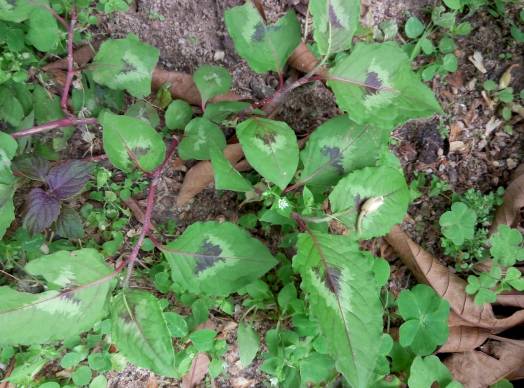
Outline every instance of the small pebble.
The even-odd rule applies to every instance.
[[[225,57],[225,52],[221,50],[219,50],[215,52],[213,57],[214,61],[222,61]]]
[[[517,163],[514,159],[508,158],[506,161],[508,169],[510,169],[511,170],[516,168],[517,167]]]
[[[454,142],[450,142],[449,147],[450,145],[449,152],[451,153],[455,152],[459,152],[464,151],[466,147],[464,143],[465,142],[459,141],[452,141]]]

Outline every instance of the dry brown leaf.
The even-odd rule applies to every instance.
[[[524,309],[524,293],[520,292],[522,293],[514,292],[516,293],[505,294],[501,294],[497,295],[497,299],[495,303],[495,304],[499,305],[512,307],[516,307]]]
[[[303,73],[308,73],[315,69],[319,62],[315,56],[310,50],[304,42],[301,42],[293,52],[288,60],[288,64],[295,69]],[[326,69],[322,68],[317,71],[318,76],[325,77],[327,74]]]
[[[477,348],[487,340],[490,332],[487,330],[476,327],[457,326],[449,328],[449,335],[446,343],[439,348],[437,352],[442,353],[451,353],[471,351]]]
[[[206,353],[198,353],[192,362],[191,367],[187,374],[183,378],[181,386],[183,388],[191,388],[196,387],[199,383],[203,381],[208,372],[208,368],[210,363],[210,360]]]
[[[505,378],[509,377],[514,373],[520,370],[524,364],[524,341],[505,342],[491,341],[482,348],[486,351],[473,351],[461,353],[456,353],[447,358],[444,362],[451,372],[454,378],[463,384],[465,388],[485,388]]]
[[[158,388],[158,382],[155,376],[156,375],[152,375],[154,374],[150,375],[146,384],[146,388]]]
[[[497,209],[491,228],[491,233],[495,232],[499,225],[505,224],[511,227],[516,227],[520,220],[520,211],[524,206],[524,164],[520,164],[516,169],[513,174],[511,183],[508,186],[504,195],[504,204]]]
[[[171,84],[170,90],[173,97],[176,98],[182,99],[193,105],[201,106],[201,97],[191,75],[189,74],[172,71],[169,71],[157,68],[153,71],[152,80],[152,85],[155,90],[159,89],[163,84],[167,83]],[[243,98],[232,92],[227,92],[229,93],[214,98],[210,101],[216,102],[221,101],[235,101],[240,100]]]
[[[201,161],[189,169],[184,178],[184,181],[181,189],[177,197],[176,205],[180,207],[184,205],[192,199],[197,194],[209,186],[214,180],[214,175],[211,163],[210,161]],[[243,158],[243,152],[240,144],[237,143],[226,146],[224,153],[225,157],[233,164],[235,164]]]
[[[96,41],[91,44],[83,46],[74,51],[73,55],[74,61],[80,68],[88,64],[95,55],[97,50],[100,45],[100,42]],[[67,58],[63,58],[56,61],[46,65],[42,68],[45,72],[52,70],[67,70]]]
[[[487,304],[481,305],[476,304],[471,296],[465,293],[465,281],[450,271],[435,258],[416,243],[397,225],[391,231],[386,237],[389,244],[397,251],[403,262],[413,273],[419,282],[429,284],[442,297],[448,301],[452,311],[456,313],[461,320],[463,326],[477,327],[490,330],[491,333],[497,333],[524,322],[524,310],[517,311],[509,317],[500,319],[495,317],[491,305]]]
[[[14,359],[16,358],[12,358],[9,363],[5,372],[3,376],[3,379],[8,378],[11,374],[15,367],[16,360]],[[15,385],[9,382],[0,382],[0,388],[15,388]]]

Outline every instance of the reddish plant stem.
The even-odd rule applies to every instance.
[[[68,98],[74,75],[74,62],[73,49],[74,27],[76,23],[77,17],[76,10],[73,5],[71,12],[71,19],[69,24],[67,28],[67,72],[61,98],[61,108],[66,117],[71,117],[72,115],[68,108]]]
[[[164,160],[161,165],[154,170],[151,175],[151,179],[147,197],[146,208],[144,216],[143,225],[141,232],[137,241],[126,261],[128,269],[124,286],[127,287],[135,264],[138,258],[138,254],[146,236],[148,235],[152,227],[152,216],[155,200],[157,187],[163,172],[176,151],[178,144],[178,140],[174,139],[169,147]]]
[[[84,119],[73,117],[69,117],[61,119],[52,121],[47,123],[27,129],[15,132],[11,134],[12,137],[17,138],[28,136],[48,131],[54,129],[61,128],[74,125],[94,125],[98,123],[97,118],[84,118]]]

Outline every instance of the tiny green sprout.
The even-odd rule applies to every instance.
[[[413,16],[411,16],[407,21],[404,28],[405,33],[408,38],[413,39],[414,39],[420,36],[424,32],[425,28],[424,24],[417,17]]]
[[[524,249],[522,246],[523,238],[521,233],[516,229],[511,228],[506,225],[500,225],[495,233],[490,240],[491,245],[490,252],[496,262],[503,266],[508,267],[512,266],[518,262],[524,260]]]
[[[461,246],[464,242],[473,238],[475,230],[475,226],[477,221],[477,217],[476,213],[463,203],[457,202],[452,205],[451,210],[444,213],[440,218],[439,222],[442,229],[442,232],[446,238],[450,239],[456,245]]]

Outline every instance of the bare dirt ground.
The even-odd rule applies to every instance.
[[[486,193],[506,184],[512,171],[524,158],[524,125],[522,121],[513,123],[513,134],[505,133],[502,125],[494,126],[497,115],[481,94],[483,82],[488,79],[498,81],[502,73],[511,65],[520,61],[522,71],[514,77],[514,90],[522,89],[524,82],[522,47],[516,47],[510,37],[507,25],[482,11],[469,19],[473,26],[473,33],[457,40],[456,54],[459,59],[459,71],[446,79],[437,79],[431,84],[446,113],[442,118],[412,122],[396,130],[394,150],[402,161],[409,181],[418,172],[435,174],[459,193],[473,187]],[[204,63],[222,65],[229,69],[234,79],[234,90],[247,98],[260,99],[272,94],[278,82],[273,75],[255,75],[236,54],[224,26],[223,10],[243,2],[239,0],[137,0],[128,13],[112,15],[104,21],[100,36],[122,37],[131,32],[160,49],[162,65],[167,68],[191,73],[200,65]],[[176,208],[175,202],[184,172],[174,172],[164,180],[159,201],[159,209],[155,216],[160,221],[173,217],[182,228],[197,220],[222,218],[232,220],[238,219],[238,198],[233,194],[219,194],[211,188],[198,195],[192,204],[181,209]],[[291,124],[299,136],[310,132],[328,118],[338,113],[332,94],[320,82],[295,91],[286,103],[279,118]],[[412,237],[433,253],[440,255],[438,228],[438,218],[451,202],[445,198],[431,199],[424,195],[410,209]],[[267,377],[257,371],[260,359],[247,369],[239,368],[232,321],[214,318],[213,322],[231,346],[226,356],[227,373],[216,381],[214,387],[267,387]],[[363,4],[362,21],[370,27],[388,19],[394,19],[400,26],[412,14],[428,19],[426,10],[437,4],[436,0],[377,1],[368,0]],[[124,372],[112,376],[111,387],[134,387],[179,386],[178,382],[154,377],[147,371],[129,366]],[[267,0],[263,3],[269,19],[275,19],[288,9],[294,9],[303,21],[307,7],[307,0]],[[409,280],[406,270],[393,260],[392,288],[403,288]],[[486,73],[481,73],[469,59],[476,51],[481,52]],[[447,128],[449,135],[445,140],[439,133],[440,128]],[[500,53],[513,53],[513,59],[500,59]],[[261,337],[271,323],[258,326]]]

